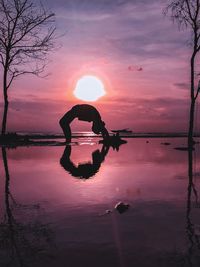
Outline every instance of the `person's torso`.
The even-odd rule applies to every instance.
[[[81,104],[83,105],[77,105],[73,107],[73,110],[76,116],[79,120],[86,121],[90,122],[93,121],[100,119],[100,115],[99,113],[93,106],[85,104]]]

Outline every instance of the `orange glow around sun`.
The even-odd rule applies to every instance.
[[[93,102],[98,100],[100,98],[106,94],[105,88],[103,82],[98,78],[94,76],[87,75],[82,77],[77,81],[74,91],[73,92],[73,93],[77,99],[79,99],[85,101],[89,101]]]

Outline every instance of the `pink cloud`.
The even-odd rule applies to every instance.
[[[132,65],[131,65],[129,67],[128,65],[128,70],[131,71],[143,71],[143,68],[141,67],[136,66]]]

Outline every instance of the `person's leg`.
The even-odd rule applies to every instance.
[[[69,125],[70,124],[64,124],[60,123],[60,125],[62,129],[65,136],[66,142],[69,143],[71,142],[71,129]]]
[[[71,131],[70,124],[74,118],[73,113],[70,111],[68,112],[60,119],[59,123],[62,129],[66,139],[66,142],[71,142]]]

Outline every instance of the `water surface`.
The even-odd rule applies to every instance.
[[[32,147],[3,150],[4,162],[1,158],[0,203],[0,262],[1,266],[51,266],[82,266],[117,266],[199,266],[200,260],[200,212],[198,198],[200,171],[200,163],[199,146],[197,143],[193,156],[193,184],[189,183],[188,172],[188,152],[175,150],[174,147],[185,146],[186,142],[185,138],[153,138],[146,139],[142,138],[128,139],[128,143],[120,147],[119,151],[105,148],[98,144],[95,138],[77,139],[78,143],[67,147],[60,146]],[[129,209],[120,215],[114,207],[119,201],[130,204]],[[167,142],[171,144],[160,144]]]

